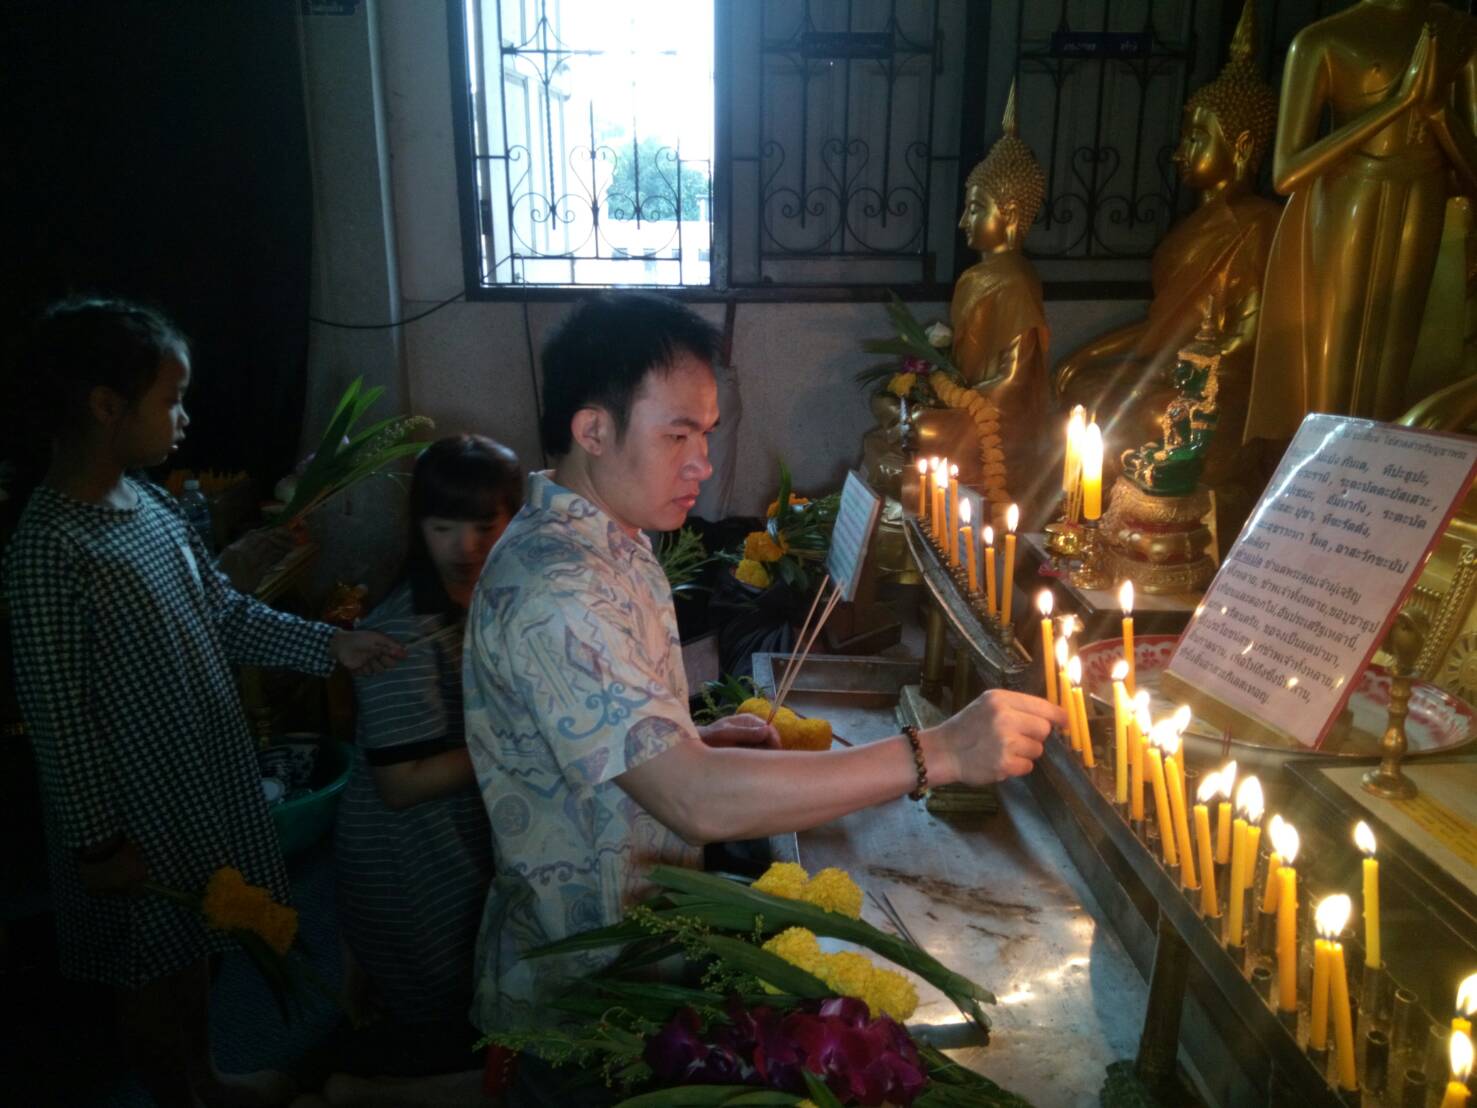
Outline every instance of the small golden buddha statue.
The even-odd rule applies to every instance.
[[[1155,252],[1151,272],[1154,296],[1145,320],[1105,333],[1066,357],[1055,369],[1055,387],[1064,407],[1079,404],[1096,413],[1106,440],[1114,444],[1142,443],[1159,433],[1159,421],[1177,391],[1172,379],[1179,351],[1196,336],[1207,299],[1215,300],[1221,356],[1218,399],[1222,429],[1205,451],[1203,481],[1216,492],[1217,531],[1223,548],[1233,541],[1266,481],[1254,449],[1242,448],[1240,432],[1247,408],[1267,259],[1281,207],[1254,192],[1259,169],[1272,144],[1277,114],[1276,94],[1256,70],[1255,0],[1246,0],[1230,48],[1230,61],[1215,80],[1193,93],[1185,105],[1180,142],[1173,155],[1182,182],[1199,193],[1199,207],[1172,228]],[[1119,465],[1105,458],[1105,481],[1111,481]]]
[[[1274,159],[1274,187],[1289,199],[1271,250],[1245,438],[1290,439],[1307,412],[1319,411],[1392,421],[1423,396],[1410,394],[1410,372],[1430,293],[1451,194],[1477,194],[1477,151],[1472,93],[1477,73],[1477,21],[1442,4],[1416,0],[1366,0],[1306,27],[1295,36],[1287,57]],[[1437,382],[1426,379],[1413,390],[1428,394]],[[1326,112],[1331,130],[1319,135]]]
[[[919,450],[926,455],[945,455],[960,465],[960,480],[983,491],[999,530],[1010,502],[1027,511],[1032,504],[1045,504],[1050,468],[1042,463],[1055,443],[1047,433],[1051,397],[1045,363],[1048,341],[1040,281],[1022,252],[1023,237],[1037,216],[1045,195],[1045,175],[1028,145],[1018,135],[1015,88],[1011,86],[1003,121],[1004,134],[966,178],[964,209],[959,225],[969,246],[982,257],[957,280],[950,310],[954,362],[961,378],[957,382],[936,371],[931,378],[932,389],[948,409],[924,409],[917,416]]]

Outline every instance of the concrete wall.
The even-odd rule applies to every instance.
[[[315,162],[317,214],[314,315],[352,322],[410,317],[461,290],[462,276],[445,5],[441,0],[365,0],[355,15],[304,17],[304,59]],[[786,458],[801,489],[832,486],[859,458],[861,434],[871,425],[866,403],[851,377],[874,360],[859,349],[862,339],[887,334],[881,304],[739,304],[733,353],[743,405],[731,508],[737,512],[758,512],[771,497],[780,456]],[[539,464],[534,380],[529,356],[568,309],[568,303],[455,303],[422,320],[391,332],[344,332],[314,327],[306,427],[320,429],[344,383],[358,372],[389,388],[386,406],[430,415],[442,431],[474,430],[505,441],[533,468]],[[1054,352],[1066,352],[1095,333],[1144,313],[1144,303],[1064,301],[1047,303]],[[349,551],[344,573],[366,575],[374,559]],[[944,317],[946,305],[914,305],[920,319]],[[716,323],[723,318],[720,304],[698,308]]]

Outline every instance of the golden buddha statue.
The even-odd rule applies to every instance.
[[[1117,445],[1143,443],[1159,434],[1161,418],[1177,392],[1173,379],[1178,353],[1198,334],[1206,301],[1214,300],[1220,347],[1219,390],[1220,431],[1205,450],[1203,480],[1216,494],[1217,535],[1223,549],[1234,540],[1265,483],[1256,448],[1242,447],[1240,433],[1247,409],[1267,258],[1281,207],[1254,192],[1259,170],[1272,143],[1277,116],[1277,95],[1256,69],[1255,0],[1246,0],[1230,48],[1230,60],[1216,79],[1192,94],[1185,106],[1180,141],[1173,155],[1182,182],[1199,193],[1199,207],[1172,228],[1153,256],[1151,273],[1154,296],[1146,319],[1101,335],[1065,358],[1055,369],[1055,388],[1064,408],[1078,404],[1096,413],[1106,440]],[[1105,481],[1110,483],[1119,469],[1116,450],[1105,457]]]
[[[1025,233],[1035,220],[1045,196],[1045,175],[1028,146],[1018,136],[1015,89],[1012,85],[1003,120],[1004,134],[966,178],[964,209],[959,225],[970,248],[980,253],[980,261],[959,276],[949,310],[958,382],[937,371],[929,380],[946,409],[925,409],[917,414],[918,448],[925,455],[945,455],[960,465],[960,480],[983,491],[998,530],[1009,503],[1016,502],[1026,514],[1032,505],[1049,503],[1044,491],[1052,479],[1045,461],[1055,442],[1047,433],[1050,399],[1046,362],[1048,339],[1040,281],[1021,251]]]
[[[1271,249],[1245,438],[1289,439],[1307,412],[1317,411],[1393,420],[1436,384],[1428,378],[1409,388],[1411,368],[1430,294],[1451,194],[1477,194],[1477,138],[1473,132],[1477,21],[1442,4],[1419,0],[1366,0],[1305,28],[1294,39],[1287,58],[1274,160],[1274,185],[1290,198]],[[1332,121],[1329,134],[1318,136],[1325,111]]]

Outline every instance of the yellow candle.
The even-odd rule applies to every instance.
[[[1179,738],[1170,731],[1159,743],[1164,752],[1164,766],[1169,788],[1169,801],[1176,829],[1181,860],[1181,883],[1183,888],[1194,889],[1198,887],[1197,871],[1191,844],[1190,814],[1188,808],[1183,772],[1176,755],[1179,748]]]
[[[1126,807],[1129,801],[1129,748],[1128,743],[1130,706],[1124,683],[1127,671],[1126,663],[1119,659],[1112,672],[1113,702],[1114,706],[1115,802]]]
[[[1065,710],[1070,710],[1070,699],[1067,693],[1069,686],[1067,670],[1070,646],[1068,638],[1064,636],[1056,640],[1054,648],[1056,656],[1059,695],[1056,702]]]
[[[973,594],[978,592],[977,560],[973,530],[971,523],[972,511],[971,502],[967,499],[960,504],[960,516],[962,523],[960,530],[961,541],[966,552],[967,582],[969,592]]]
[[[1062,687],[1063,706],[1068,715],[1071,743],[1074,751],[1081,753],[1083,745],[1083,731],[1076,710],[1075,686],[1081,679],[1081,660],[1074,656],[1069,659],[1065,673],[1065,683]]]
[[[946,543],[949,523],[946,500],[947,484],[947,459],[942,459],[938,468],[934,474],[934,495],[933,504],[935,540],[942,546]]]
[[[1179,856],[1176,844],[1177,840],[1176,825],[1171,815],[1163,765],[1159,749],[1150,743],[1146,753],[1156,806],[1156,819],[1159,829],[1164,861],[1169,867],[1178,864]]]
[[[1086,414],[1083,405],[1075,405],[1071,412],[1067,423],[1062,490],[1069,498],[1074,491],[1079,477],[1081,437],[1085,430]]]
[[[1230,946],[1241,946],[1244,934],[1244,913],[1245,891],[1241,876],[1246,852],[1247,828],[1246,821],[1239,816],[1234,820],[1232,835],[1233,843],[1228,884],[1228,907],[1226,940]]]
[[[1083,491],[1083,518],[1090,521],[1098,519],[1102,513],[1102,475],[1104,446],[1101,431],[1094,420],[1087,427],[1083,437],[1081,462]]]
[[[1055,655],[1051,614],[1053,609],[1054,599],[1052,592],[1048,589],[1042,589],[1038,594],[1036,600],[1037,609],[1041,615],[1042,661],[1045,680],[1046,698],[1055,703],[1060,703],[1057,691],[1057,683],[1054,665]]]
[[[1297,876],[1293,867],[1299,847],[1299,838],[1295,828],[1283,820],[1275,826],[1274,844],[1282,864],[1276,869],[1277,895],[1277,947],[1279,1008],[1284,1011],[1296,1011],[1297,946]]]
[[[956,464],[950,464],[948,472],[949,523],[948,535],[952,539],[960,525],[959,507],[960,508],[958,475],[960,470]],[[949,558],[951,566],[958,568],[960,564],[957,543],[950,541],[949,546]]]
[[[916,513],[919,521],[927,520],[928,459],[920,457],[917,462],[918,480],[918,504]]]
[[[1122,612],[1121,629],[1123,644],[1123,655],[1128,667],[1126,686],[1130,696],[1136,694],[1136,665],[1134,641],[1134,625],[1132,615],[1134,600],[1134,587],[1131,580],[1125,580],[1119,588],[1119,599]]]
[[[1365,966],[1377,969],[1382,966],[1379,903],[1379,878],[1375,836],[1367,824],[1362,820],[1355,826],[1354,837],[1357,846],[1365,855],[1363,862],[1363,907],[1365,926]]]
[[[1247,835],[1247,859],[1243,874],[1243,882],[1246,889],[1255,893],[1253,889],[1259,852],[1261,829],[1259,822],[1249,823]],[[1260,821],[1260,813],[1256,818]]]
[[[1359,1088],[1353,1036],[1351,1008],[1348,989],[1347,974],[1342,943],[1330,942],[1330,970],[1331,1002],[1335,1032],[1336,1068],[1340,1089],[1352,1091]]]
[[[998,612],[997,591],[997,577],[993,527],[987,524],[983,528],[983,539],[985,547],[985,566],[987,610],[993,616]]]
[[[1309,1046],[1315,1050],[1325,1050],[1327,1045],[1327,1023],[1331,956],[1330,945],[1325,939],[1319,938],[1315,940],[1315,958],[1312,985],[1310,1031]]]
[[[1262,912],[1276,912],[1278,894],[1277,871],[1282,866],[1282,860],[1276,849],[1279,837],[1282,833],[1280,829],[1284,823],[1280,814],[1274,814],[1270,822],[1268,832],[1271,848],[1262,905]]]
[[[1201,914],[1207,918],[1218,918],[1220,913],[1214,870],[1215,861],[1214,857],[1208,806],[1204,797],[1215,795],[1219,788],[1218,780],[1212,775],[1201,783],[1194,809],[1194,818],[1199,858],[1201,883]],[[1208,791],[1206,785],[1212,786]]]
[[[1071,690],[1074,706],[1074,712],[1078,725],[1083,760],[1086,767],[1091,768],[1095,766],[1095,757],[1092,746],[1090,732],[1085,705],[1085,693],[1081,686],[1075,684]],[[1073,661],[1079,661],[1074,656]]]
[[[1133,696],[1135,712],[1130,721],[1130,761],[1131,789],[1130,806],[1131,818],[1140,821],[1145,819],[1144,794],[1146,776],[1147,740],[1151,726],[1149,715],[1149,697],[1146,689]]]
[[[1016,504],[1011,504],[1007,511],[1007,534],[1005,544],[1005,556],[1003,594],[1001,600],[1001,622],[1007,628],[1011,626],[1011,621],[1013,598],[1013,581],[1015,566],[1016,544],[1016,536],[1015,532],[1019,522],[1019,510]]]
[[[1238,814],[1234,824],[1229,899],[1229,942],[1236,947],[1244,944],[1244,904],[1247,890],[1251,884],[1247,871],[1254,868],[1256,860],[1256,844],[1259,839],[1259,822],[1262,816],[1263,802],[1260,784],[1256,777],[1250,776],[1243,780],[1236,790],[1235,801]]]
[[[1451,1069],[1451,1079],[1446,1088],[1440,1108],[1466,1108],[1470,1093],[1466,1083],[1473,1061],[1473,1046],[1469,1032],[1455,1031],[1451,1037],[1449,1046]]]

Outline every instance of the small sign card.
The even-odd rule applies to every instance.
[[[851,602],[855,597],[860,583],[864,562],[881,509],[881,499],[855,471],[847,473],[826,561],[826,568],[844,601]]]
[[[1246,739],[1265,732],[1316,750],[1335,722],[1477,471],[1477,440],[1316,413],[1305,418],[1260,502],[1211,584],[1170,660],[1162,691],[1189,701],[1199,716]]]

